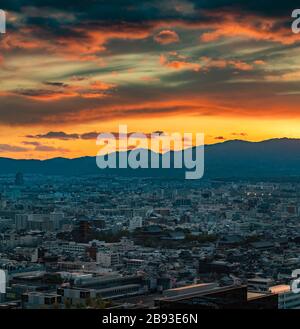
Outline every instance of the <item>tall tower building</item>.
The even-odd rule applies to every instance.
[[[24,180],[23,173],[19,172],[18,172],[15,177],[15,185],[20,186],[22,186],[24,184]]]

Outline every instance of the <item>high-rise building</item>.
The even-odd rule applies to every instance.
[[[17,231],[22,231],[27,229],[28,221],[28,215],[24,214],[16,214],[15,219],[16,232]]]
[[[134,231],[135,229],[140,228],[143,226],[143,221],[142,217],[136,216],[132,218],[131,217],[129,224],[129,229],[130,231]]]
[[[109,268],[113,266],[119,265],[120,261],[120,257],[118,253],[107,250],[102,250],[104,251],[99,251],[97,254],[97,256],[96,260],[99,265],[104,267]]]
[[[24,180],[23,173],[19,172],[18,172],[15,177],[15,185],[20,186],[24,185]]]

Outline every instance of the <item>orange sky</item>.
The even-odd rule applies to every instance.
[[[300,97],[300,36],[291,32],[289,12],[285,13],[278,7],[271,15],[258,5],[249,8],[244,3],[240,6],[216,9],[217,0],[202,8],[194,1],[175,0],[170,2],[155,1],[132,8],[124,2],[124,8],[116,8],[112,3],[104,8],[111,13],[104,16],[102,5],[89,8],[83,4],[70,10],[54,0],[52,7],[45,7],[32,0],[30,5],[25,5],[21,9],[11,4],[7,9],[8,23],[7,33],[0,36],[0,157],[45,159],[60,156],[66,157],[93,156],[97,154],[96,133],[118,131],[119,124],[127,124],[129,132],[141,132],[149,134],[155,131],[205,133],[205,143],[215,143],[233,139],[256,141],[280,137],[300,138],[300,115],[299,111]],[[122,11],[123,19],[118,21],[118,11]]]

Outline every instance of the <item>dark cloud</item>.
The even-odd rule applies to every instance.
[[[265,104],[273,104],[276,97],[276,104],[285,104],[288,98],[282,93],[300,89],[298,81],[265,81],[263,75],[257,71],[243,72],[239,75],[233,75],[232,69],[221,71],[213,71],[203,74],[199,72],[183,72],[175,70],[170,72],[170,75],[161,78],[162,84],[154,84],[147,87],[127,84],[128,86],[119,88],[116,96],[100,99],[64,98],[59,101],[49,102],[39,102],[30,98],[25,100],[21,97],[2,96],[0,108],[0,122],[4,124],[25,126],[38,125],[45,127],[49,125],[54,126],[58,123],[71,125],[92,122],[102,122],[134,117],[139,118],[153,117],[163,115],[188,114],[207,115],[250,115],[254,116],[271,114]],[[295,112],[300,96],[295,94],[288,99],[291,112]],[[276,116],[278,108],[272,108],[272,116]],[[212,105],[206,103],[204,99],[212,99]],[[247,79],[241,84],[239,79]],[[247,109],[253,106],[252,113]],[[61,138],[71,139],[67,135]],[[178,82],[177,86],[173,85],[174,81]],[[72,138],[79,138],[79,136],[72,136]],[[278,75],[278,69],[274,74]],[[263,98],[264,102],[259,103]]]
[[[244,137],[248,135],[247,133],[242,132],[240,133],[233,133],[230,135],[235,136],[239,136]]]
[[[17,89],[19,90],[14,90],[13,93],[21,96],[30,97],[39,99],[40,98],[48,98],[54,96],[61,95],[61,96],[65,95],[64,91],[55,90],[41,89]]]
[[[67,84],[60,82],[49,82],[47,81],[43,83],[45,84],[45,85],[57,87],[68,87],[68,84]]]
[[[42,145],[38,142],[33,142],[23,141],[22,144],[24,145],[35,146],[39,146]]]
[[[64,148],[48,146],[46,145],[39,145],[35,147],[34,151],[43,152],[60,152],[65,153],[69,152],[69,150]]]
[[[143,137],[146,136],[146,138],[150,138],[151,134],[148,133],[130,132],[126,135],[122,134],[121,135],[117,132],[89,132],[81,134],[70,134],[63,132],[48,132],[48,133],[41,135],[32,135],[26,136],[27,138],[46,139],[70,140],[74,139],[75,140],[79,139],[79,138],[83,140],[96,140],[99,135],[101,134],[105,134],[109,133],[113,135],[117,138],[119,137],[121,138],[125,138],[131,135],[132,134],[140,134],[142,138]],[[42,145],[38,142],[30,142],[24,141],[23,144],[26,145],[40,146]],[[164,135],[164,131],[155,131],[157,132],[153,132],[153,134],[160,135]]]
[[[297,7],[297,3],[293,0],[280,1],[268,0],[260,0],[249,1],[241,0],[237,1],[233,0],[191,0],[197,9],[201,10],[205,9],[210,10],[225,10],[223,9],[241,11],[260,15],[265,16],[281,17],[291,13],[291,11]]]
[[[157,35],[154,36],[154,40],[158,43],[164,45],[175,43],[179,42],[180,39],[178,35],[175,31],[169,30],[162,30],[164,31],[160,31]]]
[[[21,152],[25,152],[29,149],[23,147],[17,146],[6,144],[0,144],[0,152],[10,152],[14,153]]]
[[[79,139],[79,135],[77,134],[68,134],[64,132],[52,132],[52,131],[45,134],[33,135],[29,135],[25,137],[29,138],[46,139],[55,139],[66,140],[70,140]]]
[[[107,20],[121,20],[142,21],[151,19],[168,18],[172,18],[177,14],[178,18],[187,13],[183,10],[174,10],[174,7],[183,8],[184,4],[189,3],[199,10],[204,10],[237,9],[264,15],[267,16],[273,15],[281,16],[298,6],[294,0],[279,1],[269,0],[258,0],[252,1],[238,0],[199,0],[179,1],[142,0],[138,1],[134,0],[116,0],[112,1],[102,0],[87,0],[85,1],[79,0],[1,0],[1,6],[7,10],[22,11],[26,7],[37,7],[41,9],[56,10],[62,10],[68,13],[74,13],[82,17],[88,16],[88,17]],[[192,12],[188,12],[190,17]],[[181,7],[178,5],[182,3]]]
[[[23,27],[34,38],[41,40],[49,40],[55,48],[64,46],[69,47],[68,40],[80,43],[91,43],[89,31],[99,31],[104,34],[112,34],[106,40],[102,40],[99,46],[103,46],[112,39],[117,38],[117,33],[123,34],[124,39],[129,39],[128,35],[134,36],[142,31],[148,32],[150,37],[155,29],[161,29],[169,24],[188,27],[201,26],[206,29],[213,25],[222,23],[228,13],[234,13],[238,15],[237,20],[243,21],[249,14],[264,17],[283,18],[269,27],[270,31],[279,31],[284,27],[289,28],[291,21],[291,13],[295,6],[295,1],[290,0],[284,1],[259,0],[253,1],[203,0],[176,0],[172,1],[146,0],[137,1],[129,0],[119,0],[109,1],[97,0],[83,1],[33,0],[29,1],[21,0],[3,0],[1,6],[6,9],[23,13],[22,21],[9,22],[11,31],[20,31]],[[165,30],[156,32],[155,40],[161,43],[176,43],[179,39],[176,31]],[[196,9],[186,12],[183,8],[188,3]],[[263,28],[259,21],[252,24],[258,29]],[[247,20],[252,20],[250,15]],[[148,37],[146,33],[143,38]],[[103,48],[99,47],[98,52]]]
[[[196,115],[251,114],[246,105],[258,99],[272,99],[276,93],[298,89],[298,82],[277,81],[273,83],[265,80],[263,69],[254,66],[253,70],[241,73],[233,64],[218,70],[212,69],[204,74],[199,67],[199,72],[192,69],[199,64],[199,56],[209,56],[214,59],[231,56],[230,63],[241,63],[238,54],[239,50],[259,48],[257,44],[251,44],[247,38],[247,43],[237,42],[214,44],[206,49],[199,41],[202,29],[214,29],[214,24],[222,25],[226,13],[238,13],[237,23],[249,23],[250,37],[253,30],[261,30],[261,22],[254,21],[246,15],[253,14],[264,17],[284,17],[290,21],[290,13],[285,14],[296,5],[294,1],[221,1],[216,0],[164,1],[153,0],[149,1],[123,0],[108,1],[96,0],[85,1],[55,0],[3,0],[0,7],[22,13],[22,19],[14,21],[14,31],[22,33],[24,27],[29,27],[29,33],[25,28],[29,41],[28,49],[23,43],[24,49],[10,48],[16,55],[28,51],[36,51],[45,56],[49,54],[62,55],[82,54],[77,48],[68,47],[85,43],[83,50],[88,52],[92,46],[102,44],[107,51],[107,63],[115,54],[109,46],[113,43],[110,39],[101,40],[111,33],[113,41],[119,44],[118,52],[137,54],[150,53],[159,57],[162,47],[153,42],[153,36],[168,30],[167,37],[174,26],[166,27],[169,22],[177,22],[174,33],[180,34],[180,43],[175,43],[176,47],[182,47],[183,52],[189,47],[200,48],[193,58],[169,60],[161,70],[170,69],[169,73],[162,72],[158,83],[140,86],[128,79],[113,96],[106,99],[99,98],[109,91],[97,90],[72,91],[71,86],[61,81],[73,77],[73,81],[83,81],[88,76],[98,75],[112,72],[121,73],[133,67],[125,61],[111,66],[92,65],[77,71],[60,72],[62,76],[45,78],[36,89],[20,89],[16,83],[16,90],[1,94],[0,123],[12,125],[54,125],[60,123],[77,124],[130,117],[146,117],[184,113]],[[248,58],[247,52],[242,52],[242,59],[253,65],[254,60],[268,60],[282,55],[283,49],[273,49],[267,39],[262,39],[260,46],[269,46],[268,50]],[[52,136],[41,136],[35,138],[80,139],[94,139],[97,133],[56,135],[54,131]],[[223,109],[215,105],[202,104],[202,98],[210,98],[226,105]],[[130,42],[129,38],[141,30],[148,32],[141,36],[142,42]],[[94,44],[90,43],[89,32],[102,32],[93,39]],[[193,4],[195,10],[182,10],[187,3]],[[278,31],[283,23],[279,22],[269,29]],[[21,38],[15,40],[18,47],[24,37],[24,33]],[[91,55],[99,55],[99,46]],[[183,102],[190,99],[195,99],[194,104]],[[50,72],[53,67],[45,67],[45,73]],[[191,70],[175,70],[180,66]],[[237,78],[237,83],[232,82],[234,73]],[[158,76],[161,68],[157,60]],[[251,80],[256,82],[254,92]],[[275,74],[282,74],[277,67]],[[86,93],[90,99],[83,99]],[[261,105],[266,113],[265,103]],[[295,96],[295,105],[299,97]],[[268,67],[268,74],[273,74]],[[167,100],[163,105],[161,100]],[[262,108],[256,111],[262,113]],[[154,70],[149,66],[148,71]],[[13,40],[14,36],[8,35]],[[120,30],[123,34],[119,36]]]
[[[81,138],[85,140],[93,140],[97,139],[97,138],[100,133],[94,132],[88,132],[90,133],[85,133],[81,135]]]

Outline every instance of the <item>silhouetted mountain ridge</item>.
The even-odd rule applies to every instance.
[[[205,178],[219,178],[234,177],[238,178],[273,177],[283,177],[300,176],[300,139],[280,138],[282,139],[274,139],[258,142],[252,142],[240,140],[232,140],[205,146]],[[159,176],[180,178],[184,176],[186,169],[140,169],[136,170],[128,169],[110,169],[100,170],[96,165],[95,157],[83,157],[74,159],[60,158],[55,158],[47,160],[17,160],[6,158],[0,158],[0,174],[13,174],[19,171],[24,173],[52,175],[86,175],[103,174],[127,176],[134,176],[157,177]],[[150,152],[147,149],[142,152]]]

